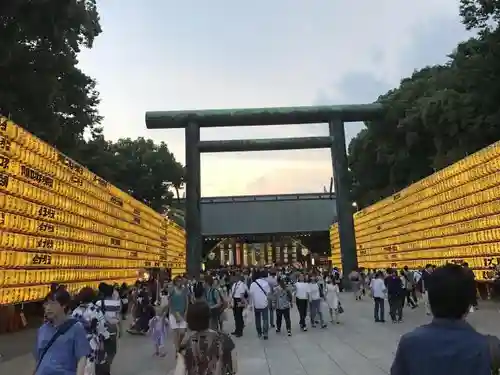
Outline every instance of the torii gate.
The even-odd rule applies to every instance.
[[[334,175],[339,232],[342,260],[342,266],[345,276],[357,266],[356,245],[352,212],[352,203],[349,198],[351,186],[348,169],[345,139],[344,122],[354,122],[374,120],[382,115],[383,110],[379,103],[360,105],[291,107],[244,109],[194,110],[180,111],[163,111],[147,112],[145,117],[147,129],[162,129],[185,128],[186,154],[186,218],[187,244],[187,270],[190,276],[199,276],[202,255],[202,239],[200,205],[201,194],[200,157],[201,152],[232,152],[307,149],[330,148]],[[329,136],[292,138],[210,141],[200,141],[200,127],[225,127],[300,124],[309,124],[311,123],[329,123]]]

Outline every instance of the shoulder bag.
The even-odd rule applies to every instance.
[[[267,298],[268,295],[267,292],[266,292],[260,284],[261,283],[259,283],[256,281],[253,282],[258,285],[258,286]]]

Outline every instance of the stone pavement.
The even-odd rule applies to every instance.
[[[174,350],[169,346],[168,355],[164,358],[160,358],[153,356],[154,348],[152,341],[149,337],[132,335],[125,333],[123,337],[119,342],[118,353],[113,365],[113,373],[119,375],[165,375],[172,372],[175,367]],[[24,354],[13,359],[0,361],[0,374],[32,375],[35,364],[31,354]],[[16,345],[14,340],[11,345]]]
[[[253,323],[249,319],[244,337],[235,340],[240,375],[268,374],[273,375],[352,375],[368,374],[373,375],[388,374],[400,336],[417,326],[431,320],[425,314],[422,306],[415,310],[405,309],[405,321],[400,324],[374,324],[372,316],[372,303],[368,300],[356,302],[351,294],[342,294],[341,299],[346,312],[341,317],[341,325],[331,325],[326,329],[311,329],[307,332],[299,332],[297,325],[298,318],[296,310],[292,312],[293,336],[288,338],[284,333],[278,335],[272,330],[268,341],[257,340]],[[121,341],[113,372],[118,375],[165,375],[172,372],[175,365],[172,348],[166,358],[161,359],[152,357],[153,349],[151,340],[146,337],[126,335]],[[495,308],[485,308],[473,313],[468,318],[472,325],[482,332],[500,336],[499,311]],[[29,354],[0,363],[0,374],[32,375],[33,361]],[[233,323],[227,323],[226,331],[230,331]]]

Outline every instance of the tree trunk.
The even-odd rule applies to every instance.
[[[175,185],[174,186],[176,193],[176,197],[179,204],[180,202],[180,196],[179,187]]]

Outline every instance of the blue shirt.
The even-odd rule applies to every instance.
[[[462,375],[491,375],[491,356],[487,337],[474,330],[467,322],[441,319],[434,319],[431,323],[417,328],[401,337],[393,364],[392,365],[390,375],[441,375],[445,374]],[[499,346],[500,341],[495,338]]]
[[[179,291],[175,288],[174,288],[171,293],[170,298],[170,313],[172,314],[179,313],[182,317],[185,313],[187,308],[187,291],[185,288],[180,291]]]
[[[220,295],[219,291],[215,288],[211,287],[205,291],[205,297],[208,304],[210,308],[214,308],[218,303],[219,299],[218,295]]]
[[[57,338],[48,350],[43,359],[35,375],[76,375],[77,364],[80,359],[87,356],[91,353],[90,345],[87,339],[87,335],[85,330],[81,323],[77,322],[66,332]],[[38,364],[42,352],[57,330],[58,328],[49,323],[44,323],[39,329],[37,335],[36,344],[35,359]]]

